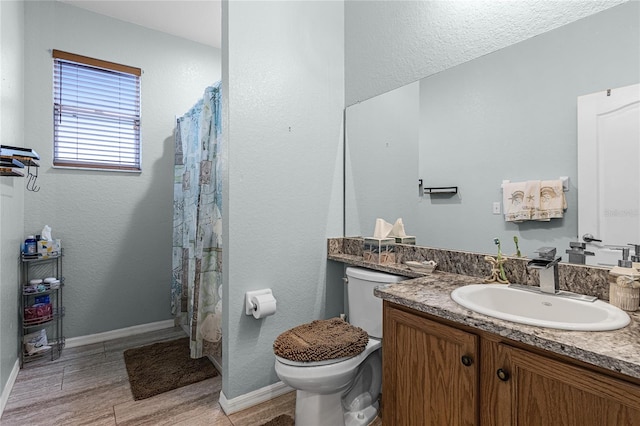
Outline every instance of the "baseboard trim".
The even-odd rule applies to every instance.
[[[148,332],[174,327],[175,326],[174,319],[149,323],[120,329],[78,337],[68,338],[65,341],[65,347],[70,348],[108,341],[118,338],[127,337]]]
[[[11,392],[17,378],[20,368],[20,360],[16,359],[15,363],[8,379],[4,386],[2,393],[0,396],[0,418],[3,413],[9,398]]]
[[[222,375],[222,366],[214,356],[210,355],[206,355],[206,356],[212,363],[218,372]]]
[[[271,385],[270,385],[228,400],[222,391],[220,393],[219,402],[225,414],[229,415],[243,410],[272,399],[289,392],[293,391],[294,389],[280,381]]]

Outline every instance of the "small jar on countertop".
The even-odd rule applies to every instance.
[[[618,261],[618,266],[612,268],[609,274],[609,303],[624,310],[633,312],[637,310],[640,305],[640,271],[633,268],[632,260],[628,260],[629,252],[629,248],[623,248],[623,259]]]

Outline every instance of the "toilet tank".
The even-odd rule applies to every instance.
[[[348,279],[347,290],[349,317],[349,323],[365,330],[371,337],[378,338],[382,338],[382,300],[374,295],[374,288],[381,285],[403,281],[406,277],[398,276],[361,268],[347,267],[346,274]]]

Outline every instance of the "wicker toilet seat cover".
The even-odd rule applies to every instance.
[[[293,328],[280,334],[275,340],[273,345],[274,353],[278,356],[289,360],[303,362],[314,362],[346,357],[353,357],[364,351],[368,342],[368,336],[367,332],[346,322],[339,318],[333,318],[328,320],[316,320]]]

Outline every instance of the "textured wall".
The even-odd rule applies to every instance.
[[[554,246],[566,261],[569,242],[578,240],[578,189],[581,184],[577,175],[577,97],[640,82],[640,2],[633,1],[582,19],[557,29],[421,80],[421,110],[420,177],[436,185],[454,182],[461,187],[460,198],[454,202],[437,204],[428,198],[416,206],[418,217],[429,217],[431,221],[418,223],[417,233],[428,236],[427,243],[435,246],[485,252],[495,251],[492,240],[495,236],[508,243],[507,253],[514,251],[513,235],[518,235],[521,249],[530,257],[538,247]],[[556,179],[560,176],[569,176],[571,190],[565,194],[568,206],[563,219],[555,219],[548,223],[530,222],[519,224],[504,222],[504,216],[491,214],[491,202],[502,202],[501,181],[507,179],[515,182],[536,179]]]
[[[272,344],[277,335],[289,328],[312,320],[337,315],[342,309],[343,283],[326,260],[326,237],[342,235],[342,114],[344,94],[343,7],[341,2],[234,2],[223,2],[223,63],[224,129],[227,169],[224,204],[224,270],[223,393],[230,399],[276,382]],[[262,320],[244,315],[244,292],[267,287],[271,288],[278,302],[277,314]]]
[[[387,221],[403,216],[407,232],[418,237],[418,243],[425,246],[494,253],[493,237],[499,237],[507,254],[515,251],[512,236],[518,235],[521,250],[530,257],[539,246],[554,246],[566,258],[564,251],[578,236],[577,188],[581,185],[577,178],[576,98],[582,95],[637,83],[640,78],[640,3],[635,1],[611,8],[420,80],[420,147],[411,147],[409,138],[402,135],[411,126],[397,119],[384,119],[387,112],[369,119],[377,125],[382,122],[391,136],[379,131],[363,140],[360,146],[347,139],[348,158],[347,175],[357,185],[347,185],[347,235],[370,235],[377,216],[386,214]],[[505,223],[503,215],[492,215],[492,202],[502,202],[501,183],[503,179],[522,181],[534,179],[556,179],[560,176],[570,176],[570,191],[566,193],[568,208],[563,218],[547,222]],[[408,90],[418,83],[414,83],[347,108],[347,129],[349,137],[359,128],[369,131],[373,126],[357,126],[351,115],[382,102],[386,109],[396,111],[402,108],[387,103],[398,92]],[[383,157],[391,151],[386,142],[396,148],[392,158],[404,161],[405,166],[387,174],[386,188],[398,188],[384,199],[380,197],[382,185],[370,177],[372,169],[381,169],[390,163]],[[417,196],[417,178],[422,178],[426,186],[459,186],[459,194],[451,197]],[[407,145],[409,151],[396,149]]]
[[[24,233],[39,233],[45,223],[52,227],[54,237],[62,239],[66,255],[64,261],[66,315],[64,324],[66,337],[82,336],[171,318],[170,309],[171,246],[173,199],[173,134],[175,117],[183,114],[201,97],[205,87],[220,79],[220,50],[99,15],[58,2],[26,2],[26,75],[25,102],[28,118],[25,128],[25,138],[42,156],[39,181],[40,193],[27,193],[25,201],[26,215]],[[56,169],[52,168],[52,59],[49,51],[53,48],[142,68],[142,174]]]
[[[6,391],[5,386],[17,359],[18,351],[17,345],[18,325],[18,278],[19,274],[18,259],[20,245],[23,240],[25,179],[17,177],[0,177],[0,392]],[[0,140],[4,145],[23,146],[24,105],[23,86],[24,62],[24,44],[22,39],[24,28],[24,8],[22,2],[10,1],[1,1],[0,7]]]
[[[472,1],[376,1],[346,0],[345,5],[345,65],[346,105],[351,105],[387,91],[553,29],[621,3],[627,0],[551,1],[546,0],[504,1],[486,0]]]
[[[417,220],[413,215],[406,214],[414,211],[418,192],[417,178],[419,145],[420,83],[415,82],[350,107],[346,110],[346,140],[345,203],[346,217],[345,232],[347,236],[368,236],[373,235],[376,218],[382,218],[391,223],[401,216],[407,226],[407,232],[414,232]]]

